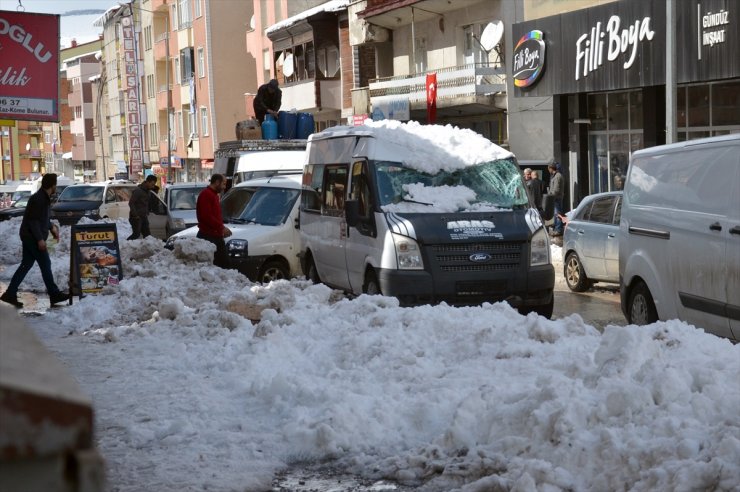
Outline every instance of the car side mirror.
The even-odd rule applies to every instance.
[[[542,205],[543,211],[542,213],[543,219],[547,221],[552,219],[554,215],[554,195],[543,195],[542,200]]]
[[[360,220],[359,206],[359,202],[356,200],[346,200],[344,205],[345,211],[346,222],[349,227],[356,227]]]

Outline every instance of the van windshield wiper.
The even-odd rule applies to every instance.
[[[434,205],[432,203],[428,203],[410,199],[407,199],[400,196],[399,201],[413,203],[425,205],[430,206]]]

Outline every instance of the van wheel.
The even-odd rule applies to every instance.
[[[554,293],[552,293],[549,303],[542,305],[536,307],[533,311],[539,315],[544,317],[548,319],[551,319],[553,313],[554,307]]]
[[[261,269],[257,280],[262,283],[268,283],[272,281],[286,279],[289,277],[289,273],[285,266],[280,261],[268,261]]]
[[[566,256],[566,260],[564,266],[564,275],[568,288],[575,292],[583,292],[587,290],[591,287],[593,282],[588,279],[578,256],[575,252],[571,252]]]
[[[366,273],[365,279],[365,283],[363,287],[363,293],[370,295],[382,295],[382,294],[376,274],[371,270]]]
[[[309,256],[307,268],[307,273],[306,275],[308,280],[309,280],[314,284],[322,283],[314,262],[313,257]]]
[[[628,307],[628,320],[630,324],[643,325],[651,324],[658,321],[657,311],[655,307],[653,299],[648,288],[643,282],[639,282],[632,290],[629,300]]]

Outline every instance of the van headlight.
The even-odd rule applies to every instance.
[[[174,228],[179,229],[184,229],[186,228],[186,224],[184,219],[180,218],[174,218],[173,220],[173,224]]]
[[[248,246],[248,241],[241,239],[233,239],[226,242],[227,250],[230,256],[238,258],[245,257],[247,256]]]
[[[530,254],[530,266],[535,266],[550,264],[550,245],[548,236],[544,227],[542,227],[532,236]]]
[[[424,268],[420,248],[416,241],[408,237],[392,233],[392,237],[394,242],[399,270],[400,269],[421,270]]]

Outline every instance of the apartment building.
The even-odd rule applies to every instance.
[[[71,161],[73,166],[76,180],[91,181],[96,181],[100,179],[95,166],[96,154],[93,130],[94,113],[93,96],[93,84],[89,79],[100,74],[100,64],[96,57],[98,53],[87,53],[67,60],[63,62],[69,84],[68,105],[71,110],[70,132],[73,140]]]

